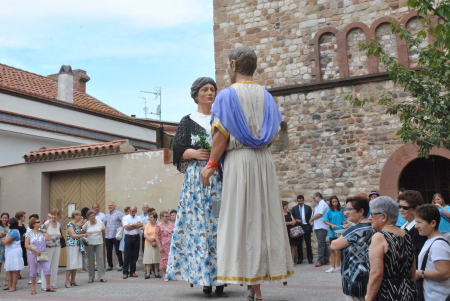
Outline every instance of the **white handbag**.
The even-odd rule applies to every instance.
[[[121,240],[123,236],[123,233],[124,229],[122,226],[118,228],[116,232],[115,238],[118,240]]]

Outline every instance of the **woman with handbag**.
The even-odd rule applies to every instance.
[[[168,283],[169,279],[166,276],[166,272],[168,261],[171,243],[173,233],[174,229],[174,225],[169,222],[169,213],[166,211],[162,211],[160,214],[161,222],[156,225],[155,232],[156,243],[159,248],[160,252],[160,267],[163,273],[163,280]]]
[[[50,286],[56,289],[57,287],[57,278],[58,270],[61,248],[61,239],[62,237],[61,232],[61,228],[60,224],[57,220],[59,215],[58,209],[52,209],[49,214],[49,218],[44,224],[44,228],[47,232],[51,239],[50,241],[46,241],[46,247],[48,258],[48,262],[50,263],[51,273],[51,278]],[[46,279],[42,278],[42,288],[47,287]]]
[[[298,237],[292,237],[290,234],[290,230],[297,224],[291,213],[292,212],[288,212],[288,202],[286,201],[282,201],[283,211],[289,239],[289,243],[291,252],[292,259],[294,263],[293,266],[296,266],[295,261],[295,248],[298,244]]]
[[[66,252],[67,256],[66,273],[66,280],[65,287],[70,288],[73,286],[80,286],[75,280],[77,270],[83,268],[83,259],[85,251],[84,243],[87,242],[86,238],[90,235],[86,234],[82,234],[80,229],[79,224],[81,220],[81,212],[78,210],[74,210],[72,213],[72,220],[67,225],[66,229],[67,241]]]
[[[38,261],[43,271],[44,275],[46,279],[46,292],[57,292],[54,288],[50,286],[51,269],[46,250],[46,241],[52,241],[50,236],[45,229],[41,229],[41,224],[39,220],[35,218],[32,218],[29,223],[29,228],[32,229],[26,236],[25,241],[25,245],[27,252],[28,261],[30,268],[31,286],[32,284],[31,294],[34,295],[36,294],[36,290],[35,286],[36,282],[36,278],[38,267]]]
[[[7,273],[7,280],[9,287],[8,292],[12,292],[16,291],[16,287],[19,277],[19,272],[24,269],[24,263],[22,253],[20,233],[18,230],[19,227],[18,220],[14,218],[10,218],[9,223],[10,231],[6,237],[2,239],[2,242],[5,246],[5,269]]]
[[[147,273],[144,279],[150,279],[150,271],[154,265],[155,278],[162,278],[159,274],[160,253],[157,248],[157,244],[155,236],[156,229],[157,223],[157,215],[154,211],[153,213],[149,213],[149,223],[145,227],[144,233],[145,241],[145,246],[143,260],[143,264],[146,265]]]
[[[334,234],[334,230],[339,230],[344,229],[345,218],[338,198],[336,196],[332,196],[329,203],[330,205],[330,209],[328,209],[324,217],[323,222],[324,224],[330,226],[328,231],[330,244],[338,238]],[[330,252],[331,262],[331,268],[325,271],[327,273],[332,273],[336,270],[340,270],[341,254],[337,251]]]
[[[416,283],[419,295],[419,300],[431,301],[438,300],[446,300],[450,294],[450,248],[449,244],[438,230],[440,225],[441,219],[440,213],[436,207],[432,205],[422,205],[415,211],[415,217],[416,227],[420,235],[428,237],[419,255],[418,269],[416,272]]]

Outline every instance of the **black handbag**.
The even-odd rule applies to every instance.
[[[66,246],[66,242],[62,234],[62,231],[60,230],[61,235],[60,240],[60,246],[61,248],[65,248]]]
[[[421,301],[425,301],[424,296],[424,278],[420,278],[416,280],[416,284],[418,296],[418,300]],[[435,241],[440,240],[444,241],[448,243],[447,240],[440,238],[435,239],[425,254],[423,258],[421,268],[420,270],[425,271],[426,265],[428,258],[430,250]]]

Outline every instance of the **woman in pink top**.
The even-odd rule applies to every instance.
[[[170,247],[172,236],[174,229],[174,225],[169,222],[169,213],[166,211],[162,211],[160,214],[161,221],[156,227],[155,234],[156,242],[160,249],[160,266],[163,272],[163,278],[165,282],[170,281],[166,277],[166,270],[168,261],[168,257],[170,252]]]

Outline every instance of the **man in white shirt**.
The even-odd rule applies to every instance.
[[[325,264],[329,264],[329,252],[326,240],[328,233],[329,226],[325,225],[323,221],[325,214],[329,208],[328,204],[324,200],[322,194],[317,191],[314,195],[313,199],[317,204],[314,209],[314,215],[310,218],[310,223],[313,227],[318,241],[318,261],[314,267],[319,267]]]
[[[100,207],[96,202],[94,205],[93,203],[92,209],[96,214],[96,219],[100,221],[104,224],[105,224],[106,219],[106,215],[104,213],[100,212]]]
[[[128,276],[135,277],[139,277],[136,273],[136,263],[139,257],[140,236],[139,231],[143,225],[139,216],[136,216],[137,208],[135,205],[130,208],[130,214],[123,218],[123,223],[125,239],[124,238],[125,245],[124,252],[123,275],[123,279],[127,279]]]

